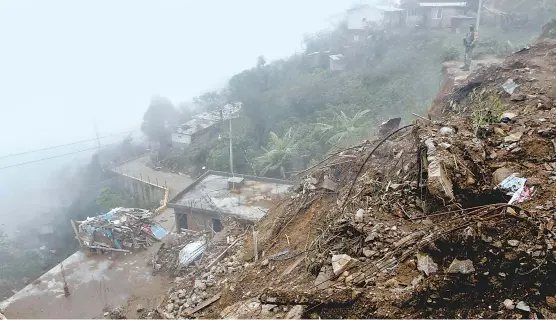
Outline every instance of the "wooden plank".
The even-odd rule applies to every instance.
[[[200,304],[195,308],[190,311],[186,311],[186,313],[191,315],[207,307],[221,298],[221,293],[219,293],[214,296],[206,300]]]
[[[254,227],[253,230],[253,242],[254,256],[254,260],[255,262],[258,261],[258,231],[255,231]]]
[[[240,239],[238,238],[221,253],[216,257],[214,261],[213,261],[204,269],[209,270],[210,270],[210,268],[220,261],[224,256]]]
[[[303,254],[299,257],[298,257],[296,261],[291,264],[288,268],[284,270],[280,277],[283,277],[287,275],[293,271],[305,258],[305,254]]]
[[[100,249],[110,251],[123,252],[127,253],[131,253],[131,251],[123,249],[119,249],[107,247],[97,246],[89,246],[88,248],[96,249]]]
[[[70,221],[70,222],[74,231],[74,232],[81,248],[83,248],[83,245],[79,236],[75,223],[71,218]]]

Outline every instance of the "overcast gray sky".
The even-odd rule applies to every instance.
[[[331,26],[330,22],[350,5],[344,0],[286,0],[276,1],[254,0],[0,0],[0,167],[89,148],[91,144],[78,145],[15,157],[1,159],[3,155],[93,138],[95,121],[101,136],[138,127],[152,95],[157,94],[169,97],[174,103],[187,100],[206,91],[223,86],[232,75],[255,65],[257,56],[262,54],[270,60],[286,57],[301,49],[303,35]],[[49,195],[41,190],[49,189],[49,178],[62,163],[90,157],[90,152],[76,155],[0,170],[0,230],[3,223],[43,213],[45,206],[50,206]]]
[[[269,60],[285,57],[300,49],[303,35],[330,26],[330,16],[343,12],[350,4],[344,0],[286,0],[276,1],[254,0],[90,0],[0,0],[0,106],[2,113],[0,120],[0,154],[3,154],[94,137],[93,121],[97,121],[100,134],[119,132],[138,125],[152,95],[159,94],[169,97],[175,104],[223,84],[232,75],[255,64],[257,55],[263,54]]]

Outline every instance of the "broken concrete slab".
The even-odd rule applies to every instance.
[[[447,273],[454,273],[469,274],[475,271],[475,269],[472,261],[468,259],[464,260],[462,260],[454,259],[452,263],[450,265],[447,271]]]
[[[337,276],[341,274],[347,269],[348,269],[353,262],[358,260],[356,260],[345,254],[341,254],[339,255],[333,255],[332,258],[332,268],[335,275]]]
[[[455,129],[451,127],[443,127],[439,129],[439,134],[446,136],[448,136],[452,135],[456,133]]]
[[[331,279],[333,278],[334,274],[332,270],[328,267],[324,266],[326,267],[322,267],[316,279],[315,278],[314,284],[319,290],[323,290],[327,289],[333,285],[334,283]]]
[[[364,221],[364,217],[365,211],[364,209],[358,209],[355,215],[355,220],[358,222],[362,222]]]
[[[439,161],[436,159],[429,163],[428,170],[428,181],[427,185],[428,189],[431,194],[443,199],[452,200],[454,199],[453,186],[452,182],[449,178],[444,168]]]
[[[522,101],[526,100],[527,96],[525,94],[521,93],[513,93],[512,95],[511,93],[510,100],[513,101]]]
[[[509,135],[504,138],[504,142],[509,143],[517,142],[520,141],[521,137],[523,136],[523,132],[516,132]]]
[[[401,122],[401,118],[397,117],[398,118],[393,118],[388,120],[384,122],[379,126],[378,135],[380,137],[385,136],[395,130],[398,129]]]
[[[440,198],[450,200],[450,201],[454,199],[453,186],[452,182],[449,178],[440,161],[437,156],[437,151],[436,147],[432,138],[430,138],[425,141],[425,145],[427,149],[427,159],[429,163],[427,170],[428,170],[428,179],[427,186],[431,194]]]
[[[305,306],[301,305],[295,305],[289,310],[285,317],[285,319],[302,319],[303,315],[305,311]]]
[[[322,188],[327,190],[334,191],[334,193],[337,189],[337,183],[333,181],[328,178],[325,178],[322,184]]]
[[[428,254],[422,253],[418,253],[417,256],[417,269],[424,272],[427,276],[428,276],[437,272],[438,268],[438,266],[432,259]]]

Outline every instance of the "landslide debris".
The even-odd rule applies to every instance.
[[[176,279],[177,287],[171,291],[159,311],[164,317],[239,318],[425,318],[556,318],[556,236],[554,226],[556,215],[556,91],[554,84],[556,57],[556,41],[546,39],[509,57],[500,65],[483,68],[445,97],[443,108],[434,121],[419,119],[413,125],[381,131],[380,136],[332,155],[314,168],[300,174],[290,200],[280,204],[253,227],[258,233],[256,262],[251,226],[237,226],[233,240],[207,250],[208,257],[184,278]]]

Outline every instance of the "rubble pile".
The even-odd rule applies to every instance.
[[[87,220],[78,222],[78,234],[81,243],[90,249],[103,251],[104,250],[110,251],[131,252],[135,250],[149,247],[166,235],[167,231],[153,220],[154,214],[147,210],[136,208],[120,208],[113,209],[107,213],[93,217],[88,217]]]
[[[233,277],[251,265],[243,261],[243,244],[245,240],[245,227],[238,223],[226,222],[226,227],[210,240],[202,256],[199,260],[185,268],[180,269],[172,287],[158,310],[158,312],[166,318],[186,317],[194,314],[197,315],[206,307],[217,301],[221,298],[221,292],[223,288],[234,291]]]
[[[184,229],[179,233],[171,233],[163,239],[163,242],[157,251],[153,260],[153,273],[158,271],[174,273],[177,272],[180,266],[179,255],[186,245],[203,239],[203,233],[201,232]]]
[[[556,318],[556,171],[556,88],[553,83],[556,61],[556,41],[544,40],[511,56],[500,65],[481,69],[444,98],[444,109],[431,120],[420,118],[411,125],[398,128],[398,121],[391,121],[388,130],[380,130],[378,137],[334,154],[313,168],[301,173],[291,198],[277,206],[255,226],[259,236],[251,237],[251,230],[224,244],[232,247],[227,257],[215,263],[223,250],[209,248],[194,271],[176,281],[178,286],[172,290],[161,313],[164,317],[251,318]]]

